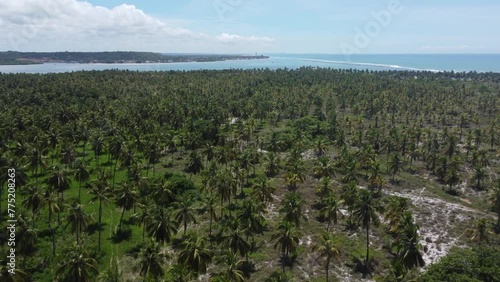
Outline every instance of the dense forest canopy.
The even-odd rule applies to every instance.
[[[500,220],[500,74],[397,71],[368,71],[304,68],[300,69],[144,72],[110,70],[56,74],[0,74],[0,172],[2,231],[6,225],[7,169],[16,169],[18,263],[16,276],[37,281],[189,281],[199,278],[212,281],[331,281],[374,279],[378,281],[438,281],[452,269],[462,269],[457,256],[487,261],[485,269],[474,263],[478,271],[462,270],[455,275],[464,281],[499,281],[500,268],[492,263],[498,255]],[[423,276],[419,270],[448,253],[452,256],[431,266]],[[0,233],[1,253],[6,255],[6,233]],[[10,277],[2,260],[2,279]],[[467,249],[456,256],[453,246]]]

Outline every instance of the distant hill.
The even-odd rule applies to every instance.
[[[270,58],[262,55],[258,56],[226,55],[210,54],[165,54],[149,52],[126,52],[122,51],[110,52],[24,52],[9,51],[5,52],[0,52],[0,65],[36,64],[45,63],[135,63],[148,63],[155,62],[160,63],[183,62],[202,62],[247,59],[263,59]]]

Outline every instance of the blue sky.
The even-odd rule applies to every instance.
[[[110,0],[22,0],[14,1],[0,0],[0,50],[43,51],[89,51],[122,50],[168,52],[251,53],[341,53],[362,54],[385,53],[500,53],[500,2],[491,0],[468,1],[462,0],[375,0],[340,1],[334,0],[170,0],[166,1]]]

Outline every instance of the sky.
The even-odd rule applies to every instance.
[[[141,0],[0,0],[0,51],[147,51],[169,53],[233,53],[237,54],[272,53],[382,54],[459,53],[500,53],[500,1],[496,0],[342,0],[165,0],[161,1]]]

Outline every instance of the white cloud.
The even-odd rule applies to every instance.
[[[222,33],[216,37],[217,40],[224,43],[232,43],[253,42],[260,42],[267,43],[272,42],[275,40],[273,38],[265,37],[261,37],[251,36],[247,37],[239,35],[234,34]]]
[[[222,34],[218,36],[213,36],[183,28],[180,24],[167,20],[160,20],[149,15],[132,5],[123,4],[110,9],[77,0],[18,0],[14,1],[0,0],[0,50],[49,51],[65,50],[74,51],[128,50],[163,51],[184,51],[188,52],[201,51],[205,48],[217,49],[217,45],[222,46],[232,42],[268,42],[273,40],[266,37],[245,37],[236,35]]]

